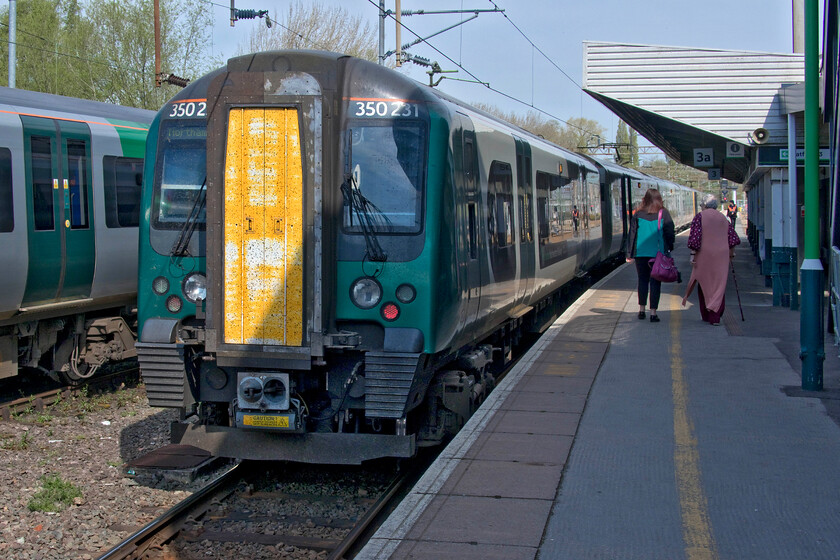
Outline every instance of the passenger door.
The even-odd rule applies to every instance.
[[[475,133],[471,120],[465,115],[460,115],[463,133],[462,160],[463,177],[466,196],[467,261],[466,267],[467,303],[466,325],[473,324],[477,317],[480,303],[481,289],[481,257],[484,253],[484,246],[481,241],[484,237],[480,230],[481,224],[480,199],[477,180],[478,166]]]
[[[90,147],[90,134],[87,124],[22,116],[24,135],[29,266],[23,305],[43,304],[63,300],[89,298],[93,278],[95,254],[91,188]]]
[[[517,292],[517,300],[520,301],[529,295],[533,288],[535,272],[535,244],[533,226],[534,207],[533,200],[532,167],[531,146],[525,141],[515,137],[517,160],[517,202],[519,218],[520,280]]]

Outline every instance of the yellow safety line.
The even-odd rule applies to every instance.
[[[697,443],[693,433],[693,426],[688,413],[688,394],[687,387],[683,374],[683,364],[680,339],[681,321],[683,311],[678,305],[675,310],[672,304],[677,296],[666,296],[669,304],[669,320],[671,327],[671,344],[670,349],[674,411],[675,450],[674,455],[676,484],[679,498],[684,541],[688,560],[715,560],[719,559],[708,513],[708,502],[702,488]]]

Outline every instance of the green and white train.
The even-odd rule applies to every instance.
[[[181,409],[183,419],[173,427],[173,440],[203,448],[218,456],[325,463],[355,463],[380,457],[408,457],[457,431],[494,385],[493,368],[511,359],[511,348],[524,333],[541,333],[558,314],[562,286],[623,252],[631,208],[650,186],[660,188],[678,226],[688,224],[695,212],[694,191],[612,164],[604,164],[568,151],[378,65],[339,54],[309,51],[278,51],[242,56],[189,85],[161,109],[150,128],[144,184],[140,252],[138,357],[151,404]]]
[[[72,381],[91,376],[103,363],[133,356],[136,323],[137,246],[143,159],[147,128],[156,113],[97,102],[0,87],[0,263],[4,266],[0,286],[0,378],[14,377],[24,368],[60,375]]]

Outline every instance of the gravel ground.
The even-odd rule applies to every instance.
[[[186,484],[156,479],[147,480],[125,476],[123,467],[126,462],[169,443],[169,423],[177,418],[177,410],[149,408],[144,387],[121,388],[104,394],[77,396],[54,405],[44,412],[32,412],[18,415],[9,422],[0,422],[0,526],[0,558],[27,560],[42,559],[91,559],[97,557],[189,495],[208,480],[202,479]],[[46,488],[61,488],[62,482],[78,490],[69,494],[68,505],[57,507],[55,512],[45,511],[50,506],[38,505],[37,500]]]

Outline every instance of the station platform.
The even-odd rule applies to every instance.
[[[658,323],[638,319],[635,266],[624,264],[574,303],[510,372],[355,559],[605,559],[615,560],[736,559],[840,559],[840,358],[832,336],[825,334],[824,392],[802,392],[798,312],[772,306],[772,298],[740,228],[742,240],[734,258],[737,286],[730,276],[722,325],[701,322],[695,291],[685,308],[680,305],[690,272],[685,233],[679,236],[674,256],[686,282],[663,286]]]

